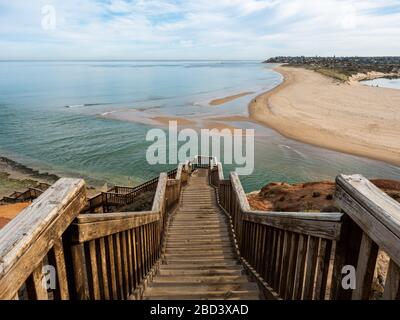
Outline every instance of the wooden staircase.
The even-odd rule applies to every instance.
[[[157,274],[148,288],[144,291],[144,299],[227,299],[232,300],[245,299],[252,300],[261,298],[256,283],[250,281],[234,253],[232,243],[225,218],[219,210],[216,201],[215,192],[208,182],[208,169],[199,169],[190,179],[188,185],[182,190],[181,199],[179,206],[171,221],[167,234],[166,245],[163,257],[163,261]]]
[[[62,178],[49,188],[27,208],[0,230],[0,299],[65,300],[186,299],[225,299],[354,300],[376,298],[374,271],[382,250],[390,258],[384,284],[382,300],[400,299],[400,204],[381,191],[361,175],[339,175],[336,179],[335,202],[341,212],[272,212],[252,210],[237,173],[233,172],[225,179],[222,165],[216,158],[197,156],[191,161],[181,163],[173,171],[160,173],[159,177],[136,187],[115,187],[88,202],[85,183],[82,179]],[[134,196],[155,189],[151,211],[107,212],[110,206],[119,208]],[[355,266],[358,285],[355,290],[346,290],[342,285],[342,268],[347,265]],[[57,283],[54,290],[48,290],[43,284],[44,265],[51,265],[55,267]],[[88,208],[103,208],[103,213],[80,213]]]

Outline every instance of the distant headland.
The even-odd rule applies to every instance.
[[[372,57],[321,57],[317,56],[313,57],[297,56],[280,56],[265,60],[264,63],[274,63],[287,64],[288,66],[301,67],[313,70],[330,77],[343,81],[350,81],[355,79],[359,81],[385,77],[386,78],[400,78],[400,56]]]

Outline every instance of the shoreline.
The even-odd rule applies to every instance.
[[[284,77],[283,82],[273,89],[257,96],[248,104],[249,117],[261,124],[273,129],[288,138],[320,147],[354,155],[387,162],[396,166],[400,165],[400,130],[397,125],[400,119],[395,110],[400,104],[400,90],[339,83],[332,79],[312,71],[300,68],[280,66],[273,69]]]
[[[29,188],[35,187],[39,183],[46,183],[51,185],[64,176],[49,172],[42,172],[36,169],[29,167],[7,157],[0,155],[0,201],[4,196],[8,196],[16,191],[23,191]],[[89,196],[90,196],[100,191],[100,187],[94,186],[88,183],[85,178],[87,186],[87,191]]]

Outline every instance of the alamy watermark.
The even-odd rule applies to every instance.
[[[51,290],[55,290],[56,288],[56,270],[54,266],[50,265],[46,265],[42,267],[42,284],[45,289],[49,291]]]
[[[223,164],[232,165],[236,166],[235,171],[240,175],[249,175],[253,173],[254,169],[254,129],[201,129],[199,132],[193,129],[187,128],[178,131],[177,121],[170,121],[167,133],[163,129],[156,128],[149,130],[146,136],[146,140],[154,143],[148,147],[146,154],[146,159],[148,163],[152,165],[161,164],[177,164],[192,159],[198,154],[215,157],[220,160],[223,159]]]
[[[350,265],[344,265],[341,271],[342,275],[342,280],[341,284],[343,289],[346,290],[355,290],[356,288],[356,270],[354,266]]]
[[[41,25],[43,30],[49,31],[53,31],[56,29],[57,25],[57,16],[55,7],[52,5],[44,5],[41,9],[42,18],[41,21]]]

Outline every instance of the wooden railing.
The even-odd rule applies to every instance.
[[[10,203],[14,203],[31,201],[39,197],[49,186],[50,185],[44,184],[39,184],[37,187],[33,188],[28,188],[26,191],[22,192],[14,192],[12,195],[4,197],[1,199],[3,202]],[[43,186],[47,186],[46,188]]]
[[[343,209],[348,218],[344,231],[338,244],[338,263],[336,268],[340,270],[343,265],[353,265],[356,270],[356,289],[352,291],[344,291],[340,286],[336,289],[338,298],[367,299],[371,296],[371,286],[373,279],[375,266],[377,262],[378,251],[382,249],[390,258],[383,295],[384,300],[400,299],[400,214],[400,204],[388,196],[363,177],[359,175],[348,176],[340,175],[336,180],[337,187],[335,197],[337,205]]]
[[[187,183],[191,165],[183,164],[171,175],[172,179],[168,179],[168,173],[162,173],[158,179],[152,210],[147,212],[107,213],[99,215],[79,214],[86,203],[86,189],[83,179],[61,179],[50,188],[33,203],[0,231],[0,299],[128,299],[140,297],[148,281],[157,268],[165,239],[165,232],[169,215],[179,200],[181,187]],[[54,290],[47,290],[46,283],[51,284],[51,273],[48,280],[45,271],[48,265],[55,273],[56,284]]]
[[[57,283],[56,289],[53,293],[54,298],[65,299],[69,298],[67,278],[67,271],[68,265],[65,259],[64,242],[64,233],[86,203],[86,190],[83,180],[62,178],[58,181],[0,231],[0,299],[16,299],[20,298],[39,299],[48,299],[46,287],[42,284],[43,276],[42,270],[44,265],[50,264],[55,267]]]
[[[379,250],[383,251],[391,258],[385,282],[383,299],[399,299],[400,266],[400,204],[390,198],[361,176],[338,176],[335,200],[343,212],[333,213],[302,213],[264,212],[251,210],[237,173],[231,173],[229,179],[224,179],[222,166],[215,158],[203,157],[190,163],[180,164],[173,174],[162,173],[158,179],[152,209],[146,212],[106,213],[97,215],[79,214],[86,203],[86,188],[82,179],[60,179],[27,208],[0,231],[0,299],[128,299],[141,298],[144,290],[159,266],[163,253],[169,218],[179,200],[182,186],[186,184],[192,170],[200,166],[209,168],[210,182],[215,188],[218,204],[229,222],[236,255],[247,271],[259,284],[267,299],[371,299],[371,288]],[[347,288],[342,285],[344,266],[355,268],[355,288]],[[55,272],[55,289],[48,290],[44,284],[52,283],[51,270]],[[50,270],[50,279],[42,270]]]
[[[111,212],[118,209],[131,204],[135,202],[137,196],[149,191],[155,191],[160,177],[158,177],[147,181],[135,187],[131,187],[115,186],[111,188],[106,192],[102,192],[95,196],[89,199],[87,205],[83,210],[83,212],[96,212],[99,207],[103,213]],[[167,172],[168,179],[173,179],[176,175],[177,169]]]
[[[236,245],[237,254],[246,268],[260,284],[267,298],[272,299],[369,299],[371,295],[371,287],[379,248],[383,249],[391,258],[383,299],[399,299],[400,217],[400,204],[390,198],[361,176],[339,176],[337,180],[336,203],[345,213],[294,213],[253,211],[251,210],[237,174],[231,172],[229,181],[224,179],[221,163],[217,163],[210,171],[210,182],[215,187],[219,204],[231,221],[232,234]],[[356,289],[352,290],[342,286],[343,266],[353,266],[356,271]]]

